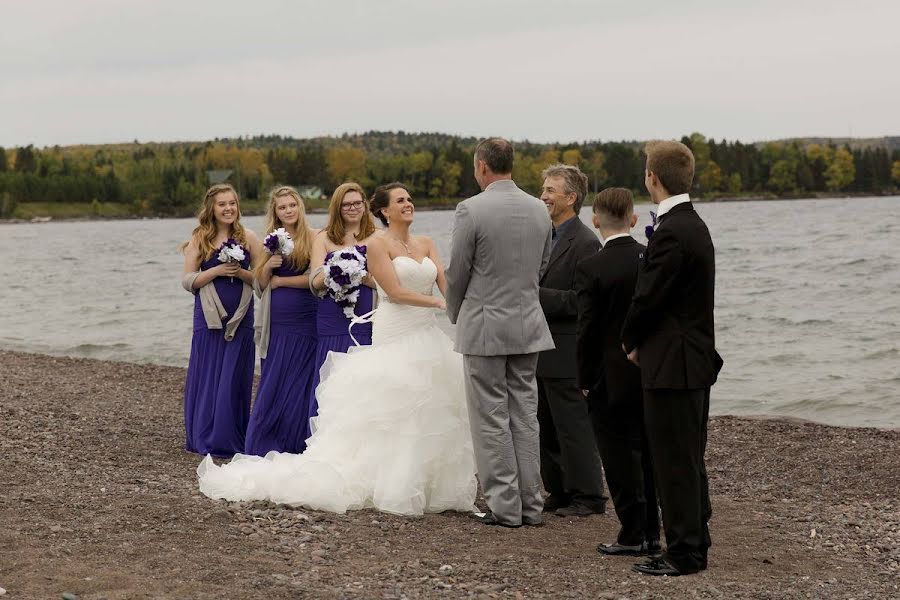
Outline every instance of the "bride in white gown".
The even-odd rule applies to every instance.
[[[379,187],[371,201],[371,211],[389,227],[369,241],[367,252],[369,270],[378,282],[379,305],[373,319],[373,345],[353,347],[347,354],[331,353],[322,368],[322,381],[316,391],[319,408],[305,454],[270,453],[264,457],[236,454],[230,463],[218,467],[208,455],[198,468],[200,490],[209,497],[233,500],[264,500],[339,513],[367,507],[401,515],[420,515],[426,512],[473,511],[476,492],[475,466],[464,392],[462,357],[453,351],[451,341],[437,326],[433,310],[445,306],[442,300],[431,295],[435,283],[444,291],[443,267],[431,239],[408,234],[415,210],[407,189],[398,183]]]

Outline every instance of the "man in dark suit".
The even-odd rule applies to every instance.
[[[548,209],[554,229],[549,264],[540,281],[540,302],[555,344],[555,349],[539,353],[537,376],[539,397],[538,416],[540,427],[541,474],[545,489],[550,493],[544,504],[545,512],[555,512],[561,516],[584,516],[605,511],[601,463],[595,440],[587,403],[576,383],[575,350],[575,336],[577,320],[577,298],[574,286],[576,264],[582,259],[597,252],[599,245],[598,237],[579,219],[578,214],[587,193],[588,179],[577,167],[558,164],[547,168],[543,173],[544,181],[541,197]]]
[[[640,366],[644,393],[644,413],[653,466],[662,512],[667,548],[663,556],[634,567],[636,571],[650,575],[678,575],[695,573],[706,568],[708,548],[711,544],[708,528],[711,510],[704,458],[706,446],[710,388],[716,380],[722,361],[715,349],[714,315],[715,252],[707,226],[694,209],[688,194],[694,175],[694,157],[686,145],[671,141],[658,141],[646,145],[645,184],[654,203],[658,204],[657,225],[646,250],[632,302],[622,330],[623,349],[631,361]]]
[[[598,545],[598,551],[604,554],[633,556],[658,553],[661,549],[659,538],[659,517],[649,449],[644,428],[643,399],[640,369],[629,362],[621,347],[621,330],[634,293],[640,263],[646,248],[631,237],[630,231],[637,221],[631,192],[623,188],[608,188],[599,193],[593,203],[593,222],[603,240],[603,250],[577,263],[576,288],[578,296],[578,323],[576,341],[578,384],[589,401],[606,480],[621,526],[615,543]]]

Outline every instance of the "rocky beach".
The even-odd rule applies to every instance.
[[[183,451],[182,404],[183,369],[0,351],[0,595],[12,598],[291,598],[899,598],[900,586],[900,431],[833,427],[798,421],[721,417],[711,419],[707,459],[714,510],[709,570],[693,577],[648,578],[629,571],[633,559],[602,557],[595,552],[596,543],[612,541],[617,524],[613,513],[576,520],[549,516],[545,527],[510,530],[483,527],[461,514],[439,514],[411,520],[370,511],[338,515],[253,503],[236,504],[209,500],[198,492],[195,470],[200,458]]]

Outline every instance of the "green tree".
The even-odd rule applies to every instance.
[[[6,152],[4,148],[0,145],[0,172],[5,172],[8,168]]]
[[[17,204],[16,200],[7,190],[0,194],[0,218],[9,218],[13,217]]]
[[[891,172],[891,177],[895,184],[900,185],[900,160],[895,160],[892,165]]]
[[[845,148],[840,148],[834,152],[831,160],[825,172],[826,184],[830,191],[836,191],[844,189],[854,181],[856,172],[852,154]]]
[[[742,192],[742,179],[740,173],[734,172],[729,176],[728,181],[728,192],[735,194]]]
[[[795,170],[788,160],[782,159],[775,162],[770,171],[769,186],[780,193],[791,192],[797,188]]]
[[[15,167],[17,171],[25,173],[31,173],[35,171],[37,166],[37,161],[36,154],[32,145],[18,148],[16,152]]]

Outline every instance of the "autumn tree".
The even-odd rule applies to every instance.
[[[710,145],[702,134],[694,132],[689,139],[690,143],[688,144],[694,154],[695,162],[695,169],[694,188],[701,193],[706,192],[719,191],[722,185],[723,175],[720,167],[711,157]]]
[[[348,145],[343,145],[329,149],[326,153],[325,159],[329,185],[334,188],[344,182],[353,181],[365,186],[366,176],[366,154],[364,150]]]
[[[830,163],[827,168],[825,174],[827,188],[831,191],[836,191],[844,189],[854,181],[856,173],[852,154],[845,148],[840,148],[833,153]]]

